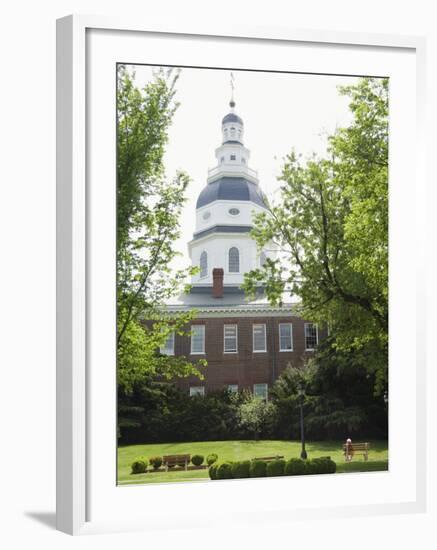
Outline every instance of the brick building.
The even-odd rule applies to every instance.
[[[240,288],[246,272],[263,265],[267,258],[276,258],[278,252],[273,245],[260,252],[250,234],[255,214],[266,212],[266,200],[259,184],[257,172],[249,167],[250,152],[244,145],[244,123],[235,112],[235,102],[231,99],[229,113],[222,119],[222,143],[216,150],[217,165],[209,171],[206,185],[199,195],[196,206],[196,227],[192,240],[187,244],[193,265],[199,266],[199,272],[193,277],[191,291],[166,306],[173,313],[195,309],[198,313],[191,327],[191,337],[171,335],[160,352],[167,354],[184,355],[194,360],[203,357],[209,364],[204,370],[205,380],[201,381],[196,377],[177,381],[178,385],[194,395],[226,387],[231,391],[247,389],[264,398],[268,398],[268,389],[289,363],[295,366],[301,364],[306,354],[311,354],[317,345],[319,337],[317,326],[298,317],[295,312],[296,304],[286,300],[280,307],[271,306],[261,290],[255,299],[249,300]]]

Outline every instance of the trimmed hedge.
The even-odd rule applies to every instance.
[[[154,456],[149,458],[149,463],[153,466],[154,470],[158,470],[161,466],[163,462],[162,457],[158,456]]]
[[[259,460],[253,460],[250,465],[250,477],[264,477],[266,476],[267,466],[267,462]]]
[[[216,471],[216,479],[220,480],[221,479],[232,479],[232,464],[229,462],[222,462],[224,463],[219,464]]]
[[[202,455],[194,455],[191,457],[191,461],[193,465],[198,466],[202,465],[202,464],[204,461],[204,456]]]
[[[212,453],[208,455],[206,459],[208,466],[210,466],[218,460],[218,456],[216,453]]]
[[[148,462],[147,459],[141,458],[137,458],[131,465],[131,474],[137,474],[146,473],[147,469]]]
[[[212,463],[208,470],[211,481],[212,480],[216,480],[217,478],[217,469],[219,465],[216,463],[213,464]]]
[[[209,475],[211,480],[220,479],[233,479],[282,476],[321,474],[330,474],[336,472],[336,463],[329,457],[322,457],[309,460],[303,460],[299,458],[293,458],[287,461],[279,459],[269,462],[260,460],[213,463],[209,468]]]
[[[303,460],[299,458],[293,458],[286,462],[285,468],[285,472],[284,470],[285,475],[302,475],[306,473],[306,461]]]
[[[231,471],[233,479],[249,478],[250,476],[250,469],[251,463],[249,460],[245,460],[247,461],[234,462],[231,467]]]
[[[282,459],[278,459],[267,463],[266,473],[268,477],[281,476],[285,475],[284,474],[286,461]]]
[[[309,461],[309,470],[310,468],[309,474],[328,474],[336,472],[336,463],[329,457],[320,457]]]

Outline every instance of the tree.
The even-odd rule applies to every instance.
[[[166,178],[163,159],[168,138],[168,130],[178,105],[175,99],[175,87],[179,74],[171,70],[157,70],[152,81],[141,90],[135,85],[134,76],[125,67],[121,67],[118,76],[117,107],[118,128],[117,149],[117,344],[118,382],[129,392],[135,380],[147,375],[161,375],[168,378],[200,373],[196,367],[184,358],[161,356],[157,351],[172,331],[185,335],[187,323],[196,313],[182,314],[171,318],[165,315],[163,306],[167,299],[187,289],[185,280],[194,271],[190,268],[173,270],[170,263],[178,253],[175,249],[175,242],[179,235],[179,220],[186,197],[186,190],[190,179],[181,171],[171,181]],[[146,324],[142,320],[151,320],[155,322]]]
[[[387,412],[383,397],[374,395],[375,375],[370,373],[366,367],[367,360],[365,355],[340,351],[334,346],[333,337],[328,337],[319,345],[314,358],[309,360],[301,367],[288,366],[277,379],[271,391],[272,401],[277,410],[277,436],[284,438],[296,439],[299,434],[299,407],[300,403],[299,386],[304,389],[305,432],[312,439],[343,439],[349,436],[358,436],[383,438],[387,436]]]
[[[301,391],[303,391],[303,403],[306,412],[309,396],[312,392],[312,385],[315,369],[313,364],[306,362],[301,366],[295,367],[290,363],[275,382],[270,392],[271,399],[276,411],[276,431],[279,437],[287,439],[297,439],[300,435],[300,419]]]
[[[271,303],[280,303],[284,294],[290,293],[300,298],[301,315],[319,323],[328,325],[335,336],[334,344],[338,350],[362,352],[370,359],[368,368],[377,372],[375,390],[381,392],[386,384],[388,348],[388,82],[384,79],[362,78],[357,85],[342,88],[341,93],[349,96],[353,120],[349,127],[339,129],[329,139],[327,158],[313,157],[305,161],[293,152],[286,157],[281,176],[281,199],[279,203],[270,205],[268,213],[257,215],[253,235],[260,249],[272,243],[280,250],[277,260],[268,259],[262,268],[252,271],[246,276],[245,290],[253,294],[257,286],[264,285]]]
[[[273,422],[275,411],[274,407],[271,403],[250,394],[245,396],[244,397],[244,401],[240,404],[238,412],[239,424],[243,431],[246,431],[252,434],[255,440],[258,440],[262,431],[266,428],[268,424]]]

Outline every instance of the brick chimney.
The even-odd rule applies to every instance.
[[[213,271],[213,283],[212,294],[214,298],[222,298],[223,296],[223,288],[224,270],[221,268],[214,268]]]

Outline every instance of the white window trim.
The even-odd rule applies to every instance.
[[[267,328],[265,323],[254,323],[252,326],[252,349],[253,353],[266,353],[267,351]],[[264,328],[264,342],[265,346],[263,350],[255,350],[255,326],[263,326]]]
[[[223,353],[226,354],[238,354],[238,324],[232,323],[225,323],[223,329]],[[236,339],[236,351],[226,351],[225,346],[225,339],[226,341],[225,334],[225,328],[231,326],[232,326],[236,328],[235,341]]]
[[[191,331],[193,331],[193,327],[202,327],[203,337],[203,351],[193,351],[192,347],[193,343],[193,339],[191,335],[190,340],[190,355],[205,355],[205,331],[206,333],[205,325],[198,324],[196,325],[191,325]]]
[[[226,273],[230,275],[237,275],[242,273],[242,255],[240,247],[236,246],[237,245],[232,245],[227,249],[226,254],[226,259],[225,263],[226,267]],[[229,269],[230,265],[229,258],[229,253],[232,248],[236,248],[238,250],[239,258],[239,270],[237,271],[232,271],[232,273]],[[238,214],[237,216],[233,216],[228,213],[229,217],[238,217]]]
[[[227,390],[232,393],[238,393],[239,389],[238,384],[227,384]],[[229,388],[236,388],[232,390]]]
[[[306,328],[308,325],[312,325],[315,326],[316,330],[316,346],[317,346],[319,342],[318,331],[318,325],[315,323],[304,323],[304,331],[305,347],[305,351],[315,351],[315,347],[313,348],[307,348],[306,339]]]
[[[278,332],[280,333],[278,334],[279,340],[279,352],[292,352],[294,351],[293,332],[293,324],[291,323],[279,323]],[[291,339],[291,349],[282,349],[281,346],[281,326],[285,326],[288,325],[291,327],[290,333]]]
[[[208,277],[208,253],[206,250],[202,250],[199,257],[199,277],[200,279],[204,279]],[[205,253],[206,255],[206,271],[204,275],[202,275],[201,260],[202,254]],[[204,220],[207,221],[209,220]]]
[[[258,384],[253,384],[253,393],[254,397],[259,397],[268,401],[269,395],[268,384],[266,383],[256,383]],[[266,395],[265,397],[257,396],[255,392],[255,386],[264,386],[266,390]]]
[[[170,352],[163,347],[160,347],[160,353],[161,355],[174,356],[175,354],[175,332],[173,331],[169,333],[168,337],[172,336],[172,347]]]
[[[201,396],[205,396],[205,386],[190,386],[189,391],[190,398],[191,397],[200,395]],[[203,391],[199,392],[192,392],[192,390],[197,390],[200,389]]]

